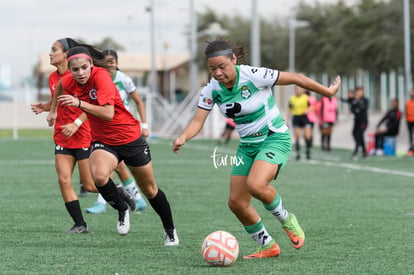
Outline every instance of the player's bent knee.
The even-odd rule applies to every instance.
[[[231,211],[235,213],[236,213],[243,211],[247,206],[248,208],[249,203],[244,203],[246,202],[235,199],[234,200],[230,198],[228,201],[228,206]]]
[[[109,179],[109,176],[104,174],[93,174],[93,176],[94,182],[96,186],[102,186],[106,185]]]
[[[149,199],[153,198],[157,195],[158,191],[158,188],[156,184],[155,183],[153,184],[147,184],[139,185],[140,188],[142,193],[143,193],[145,197]]]

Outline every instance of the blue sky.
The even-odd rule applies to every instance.
[[[30,76],[32,68],[37,61],[39,53],[48,53],[51,45],[56,40],[63,37],[83,38],[90,43],[101,41],[105,37],[110,37],[125,47],[128,51],[139,52],[149,51],[149,23],[150,17],[145,8],[149,6],[150,0],[124,0],[116,1],[94,0],[75,0],[67,1],[45,0],[16,0],[12,1],[0,0],[0,32],[3,36],[0,51],[0,64],[6,64],[10,67],[13,84],[17,83],[22,77]],[[155,25],[156,47],[157,51],[162,51],[165,43],[169,45],[168,51],[172,53],[188,52],[187,39],[184,34],[189,23],[189,6],[190,0],[154,0],[155,8]],[[202,12],[208,7],[212,8],[221,14],[228,14],[237,13],[251,17],[251,0],[194,0],[195,11]],[[260,16],[269,16],[287,17],[299,0],[257,0],[258,12]],[[331,2],[336,2],[336,0],[318,0],[320,3]],[[316,2],[316,0],[303,0],[312,4]]]

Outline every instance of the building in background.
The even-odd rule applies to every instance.
[[[180,100],[184,94],[188,92],[190,88],[189,69],[189,64],[190,58],[189,54],[158,54],[156,57],[156,64],[157,78],[159,90],[158,93],[170,102],[173,103]],[[150,54],[142,53],[134,53],[118,52],[120,70],[132,78],[137,87],[146,87],[150,86],[151,58]],[[40,55],[35,71],[35,79],[38,96],[38,100],[46,100],[51,97],[48,85],[48,77],[56,68],[49,64],[49,54],[45,53]]]

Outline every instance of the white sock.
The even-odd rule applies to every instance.
[[[128,184],[129,185],[124,185],[123,188],[125,188],[126,191],[133,196],[133,197],[135,201],[141,199],[142,197],[142,196],[136,185],[136,183],[137,182],[133,181]]]
[[[271,204],[267,205],[265,205],[265,208],[272,213],[273,217],[274,216],[281,222],[285,221],[288,217],[289,215],[288,211],[284,208],[281,197],[277,194],[274,200]]]
[[[98,195],[97,201],[98,203],[106,205],[107,202],[106,201],[100,193]]]
[[[263,247],[269,244],[273,239],[269,234],[263,224],[261,220],[259,220],[259,222],[253,225],[248,226],[244,226],[244,227],[246,231],[259,245]]]

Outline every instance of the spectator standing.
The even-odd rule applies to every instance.
[[[351,112],[354,116],[354,124],[352,134],[355,142],[355,146],[354,150],[352,154],[352,158],[356,158],[359,150],[361,149],[362,153],[362,158],[367,158],[367,153],[365,143],[364,134],[368,126],[368,113],[369,101],[364,95],[364,90],[361,86],[357,86],[355,90],[354,98],[348,102],[350,102],[350,106]]]
[[[337,120],[338,112],[338,103],[336,97],[322,97],[320,102],[319,115],[319,123],[321,135],[321,147],[323,151],[331,151],[331,137],[333,129],[334,124]]]
[[[409,144],[408,155],[413,156],[414,154],[413,131],[414,133],[414,90],[410,92],[410,98],[406,101],[405,108],[405,118],[406,120],[409,137]]]
[[[314,125],[317,119],[317,115],[319,106],[319,102],[318,102],[316,97],[313,96],[309,90],[308,90],[304,92],[306,93],[305,94],[309,96],[309,105],[310,105],[307,112],[307,116],[311,126],[311,147],[313,147],[313,133]]]
[[[310,160],[311,141],[312,135],[312,131],[311,124],[308,118],[307,113],[310,108],[309,96],[304,93],[304,89],[296,85],[294,95],[290,97],[289,102],[289,111],[288,115],[292,120],[292,125],[294,130],[295,144],[296,156],[296,160],[300,160],[301,156],[300,151],[301,148],[300,143],[301,134],[303,133],[304,138],[306,146],[306,158]]]

